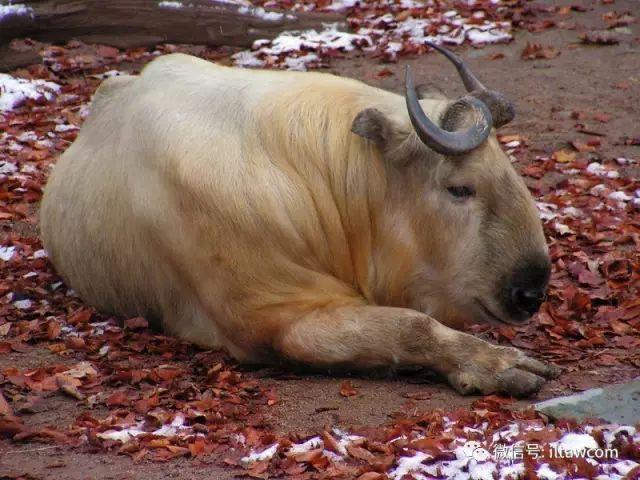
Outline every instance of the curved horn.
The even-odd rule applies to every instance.
[[[484,102],[492,113],[494,127],[498,128],[512,121],[515,116],[515,109],[513,104],[500,93],[486,88],[477,78],[466,65],[461,58],[450,51],[431,42],[423,42],[442,54],[455,66],[468,92],[475,97]]]
[[[455,131],[444,130],[431,121],[426,115],[420,105],[410,68],[407,64],[406,71],[406,101],[410,120],[419,138],[430,148],[443,155],[458,155],[466,153],[476,148],[486,140],[490,133],[492,120],[491,113],[483,102],[471,96],[465,96],[457,101],[458,108],[462,108],[473,117],[473,125],[465,130]]]

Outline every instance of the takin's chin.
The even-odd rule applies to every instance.
[[[528,319],[542,303],[550,271],[547,248],[534,202],[496,140],[494,130],[513,118],[513,108],[501,95],[485,88],[453,53],[440,49],[457,66],[469,93],[453,101],[415,86],[408,70],[405,97],[329,74],[242,70],[220,66],[182,54],[162,56],[148,65],[139,76],[108,78],[96,93],[91,113],[74,144],[61,157],[46,188],[41,211],[42,238],[57,270],[85,301],[107,312],[159,320],[168,333],[210,348],[224,347],[239,360],[264,362],[281,360],[318,367],[338,366],[355,369],[382,366],[422,365],[441,373],[461,394],[501,392],[519,396],[535,393],[557,370],[512,348],[496,346],[446,326],[461,318],[513,324]]]

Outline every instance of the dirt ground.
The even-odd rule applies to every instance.
[[[602,28],[602,13],[612,9],[640,13],[638,1],[616,0],[615,5],[604,5],[600,2],[581,2],[592,9],[586,12],[570,12],[560,20],[575,25],[575,29],[552,28],[540,33],[516,32],[514,42],[477,49],[466,48],[458,50],[487,85],[506,94],[517,105],[517,118],[502,132],[525,135],[529,145],[527,161],[566,147],[570,140],[589,140],[593,135],[577,133],[572,112],[596,110],[612,114],[611,122],[594,125],[603,144],[600,151],[608,157],[640,157],[640,147],[623,144],[620,138],[638,136],[640,113],[640,29],[637,23],[630,26],[631,33],[620,35],[622,42],[617,45],[586,45],[579,43],[579,35],[593,28]],[[344,379],[322,375],[297,375],[265,369],[247,369],[249,375],[275,387],[280,401],[268,410],[268,420],[277,431],[315,431],[329,424],[344,427],[381,424],[394,412],[401,411],[412,396],[413,408],[449,408],[471,405],[473,397],[460,397],[448,387],[425,374],[405,373],[390,378],[376,379],[355,377],[350,380],[359,392],[356,396],[346,398],[339,395],[340,384]],[[181,459],[162,464],[148,462],[134,463],[126,456],[70,450],[58,446],[31,444],[23,445],[1,441],[0,448],[0,478],[23,474],[40,479],[146,479],[233,478],[232,470],[220,467],[215,459],[195,460]],[[404,66],[409,63],[420,80],[444,86],[448,94],[461,94],[462,87],[452,67],[439,55],[427,55],[403,59],[397,64],[385,64],[363,57],[334,60],[330,71],[401,93]],[[631,366],[593,367],[583,365],[573,371],[569,367],[559,379],[547,383],[537,398],[521,404],[608,383],[615,383],[637,377],[640,372]],[[75,402],[58,394],[47,397],[28,421],[34,424],[64,425],[72,423],[78,412]],[[0,364],[27,368],[45,364],[53,354],[42,348],[32,347],[27,353],[0,355]],[[528,42],[542,43],[561,50],[556,58],[530,61],[521,60],[520,54]],[[637,166],[627,168],[626,175],[640,177]],[[375,74],[384,69],[390,69],[393,74],[382,78]],[[561,182],[561,174],[544,180]],[[627,89],[615,87],[625,81]],[[499,52],[504,57],[494,59]]]

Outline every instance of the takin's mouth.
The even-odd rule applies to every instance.
[[[526,322],[520,321],[512,321],[506,320],[493,313],[482,301],[476,298],[475,301],[479,306],[484,315],[485,319],[489,323],[495,325],[502,325],[506,324],[511,325],[521,325]]]

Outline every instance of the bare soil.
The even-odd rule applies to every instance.
[[[629,26],[631,33],[619,35],[621,42],[617,45],[583,45],[578,36],[588,30],[604,28],[602,14],[610,10],[640,12],[640,6],[633,0],[617,0],[613,5],[604,5],[600,2],[581,2],[591,10],[584,12],[572,12],[557,19],[575,25],[574,29],[554,28],[535,34],[517,31],[513,43],[476,49],[459,50],[486,84],[506,94],[516,104],[518,113],[515,121],[503,129],[505,133],[517,133],[528,138],[529,150],[525,162],[568,146],[568,142],[577,139],[585,141],[594,136],[576,132],[573,111],[604,112],[611,114],[611,121],[592,125],[603,145],[600,151],[608,158],[619,156],[639,158],[640,147],[625,145],[621,138],[639,136],[640,101],[640,30],[637,24]],[[461,397],[445,385],[423,373],[404,373],[388,378],[350,378],[359,394],[346,398],[339,395],[339,387],[344,378],[321,375],[297,375],[265,369],[249,371],[263,382],[274,385],[280,401],[269,410],[268,419],[277,432],[312,432],[328,424],[344,427],[375,425],[385,422],[393,412],[401,411],[412,396],[412,408],[424,409],[465,407],[473,403],[474,397]],[[218,459],[177,460],[163,464],[145,462],[135,464],[129,457],[67,449],[55,446],[32,444],[19,445],[0,441],[0,478],[13,477],[21,474],[40,479],[148,479],[233,478],[233,471],[220,466]],[[417,78],[443,87],[449,95],[463,92],[453,67],[438,55],[402,59],[398,64],[382,64],[364,57],[335,60],[330,71],[401,93],[404,64],[411,64]],[[519,407],[537,400],[638,377],[639,371],[630,366],[595,367],[567,365],[561,377],[546,384],[537,399],[518,402]],[[56,394],[45,399],[28,421],[33,424],[69,425],[80,412],[72,400]],[[47,363],[53,355],[43,348],[34,347],[27,352],[0,356],[1,366],[36,367]],[[521,59],[521,52],[529,41],[560,49],[560,55],[551,59],[527,61]],[[628,168],[621,174],[639,177],[640,173],[637,166]],[[563,175],[545,177],[546,182],[560,182]],[[3,229],[26,229],[21,225],[4,225]],[[381,78],[379,72],[388,68],[393,74]]]

